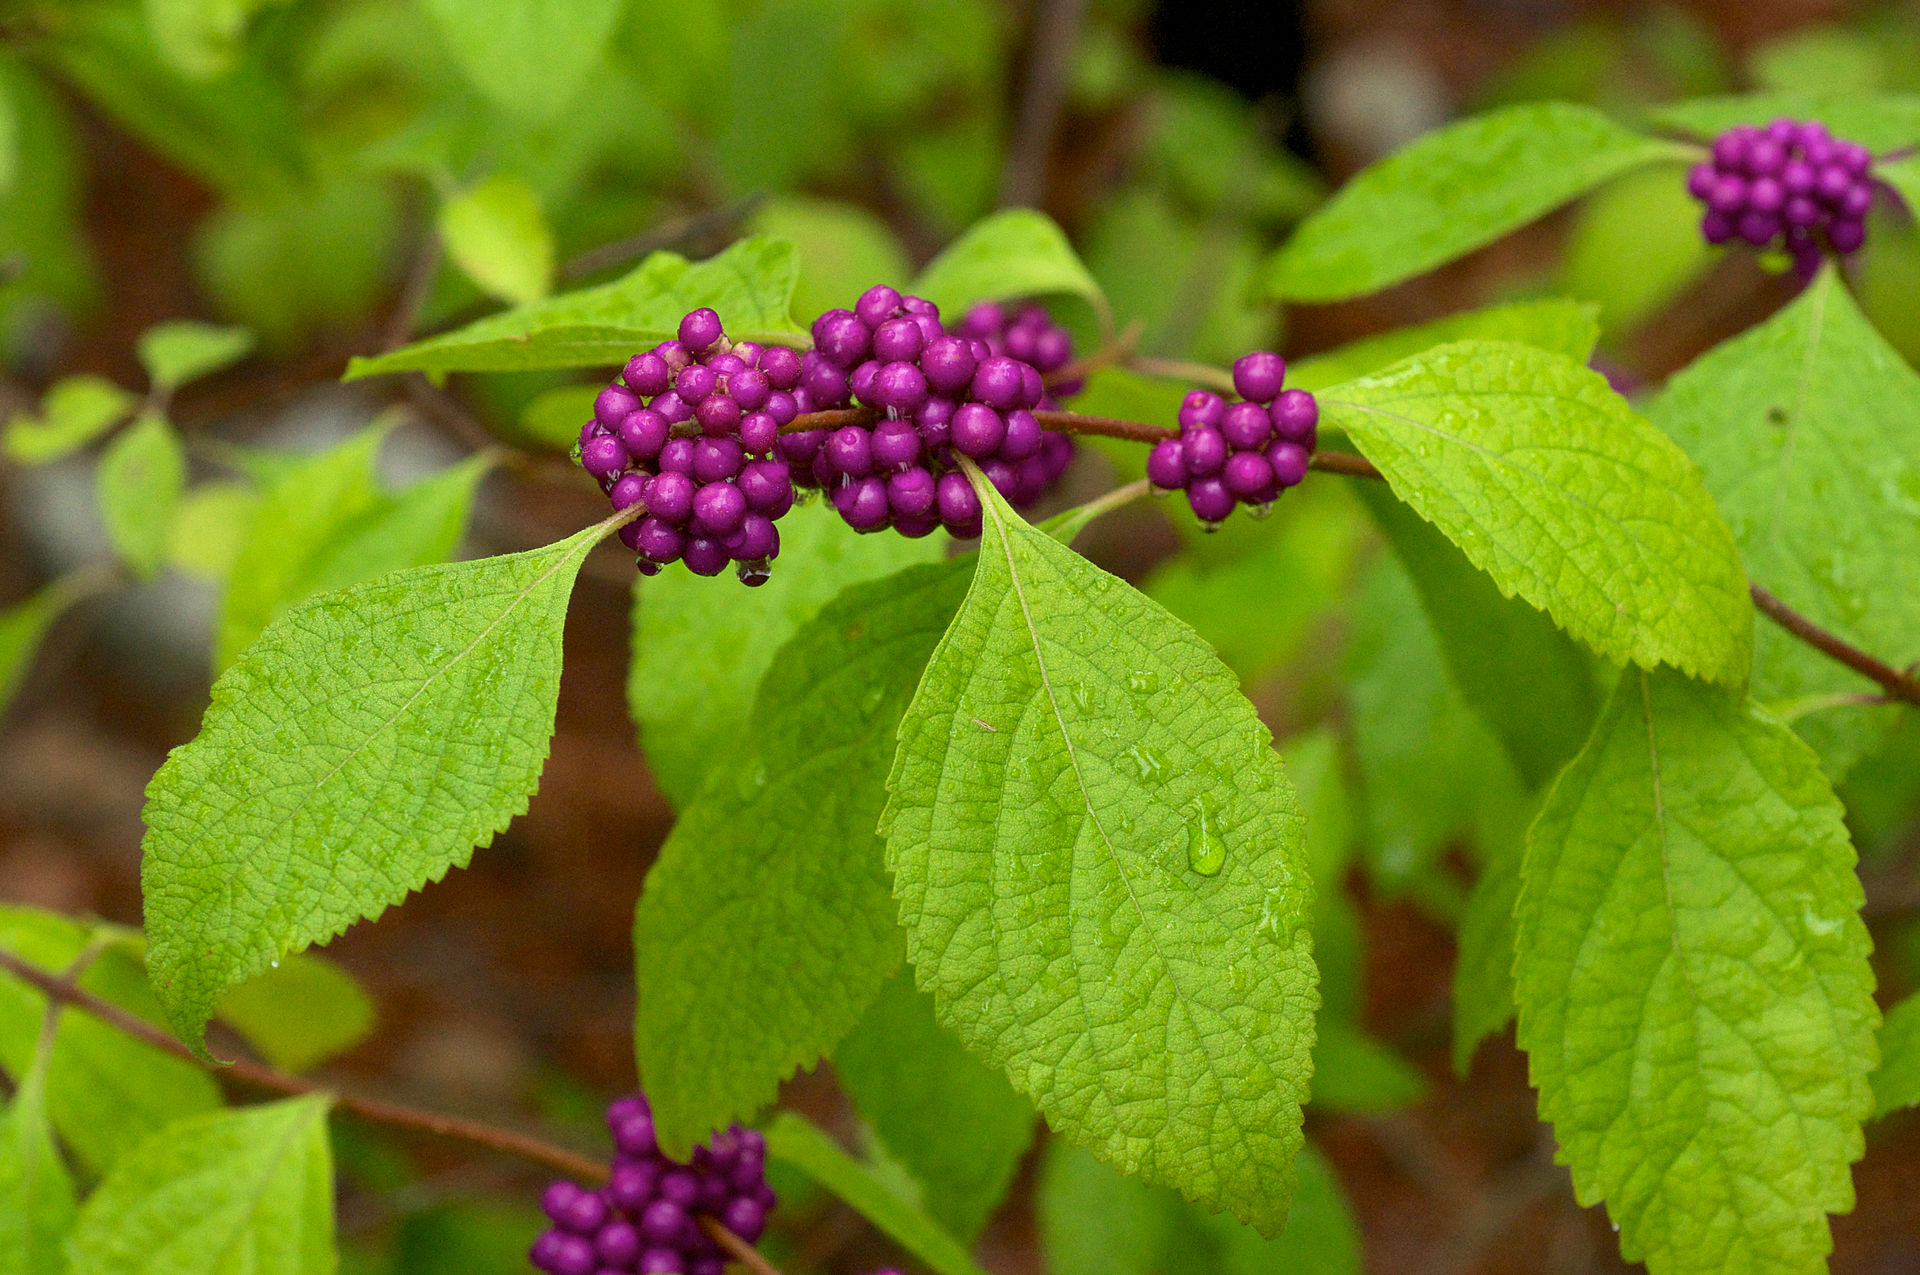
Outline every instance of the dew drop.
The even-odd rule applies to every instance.
[[[1128,688],[1130,693],[1137,697],[1149,696],[1157,692],[1159,685],[1158,675],[1151,671],[1132,671],[1128,678]]]
[[[1090,714],[1094,711],[1095,697],[1092,689],[1088,684],[1075,682],[1070,686],[1070,694],[1073,701],[1083,714]]]
[[[1126,750],[1126,754],[1136,765],[1140,782],[1157,786],[1166,779],[1167,764],[1164,755],[1157,749],[1150,745],[1133,745]]]
[[[1226,856],[1226,847],[1212,812],[1203,804],[1197,805],[1197,813],[1187,824],[1188,846],[1188,862],[1191,869],[1202,876],[1215,876],[1222,870]]]
[[[885,693],[883,687],[875,686],[869,688],[863,695],[861,703],[861,710],[863,714],[871,714],[879,705]]]
[[[1264,520],[1272,515],[1274,508],[1274,502],[1267,501],[1249,507],[1249,516],[1256,520]]]

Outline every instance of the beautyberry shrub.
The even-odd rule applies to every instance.
[[[793,507],[795,492],[785,464],[775,453],[780,428],[798,415],[802,358],[793,348],[728,342],[716,312],[702,308],[684,316],[676,337],[632,358],[595,401],[594,418],[581,430],[577,460],[600,484],[617,512],[644,503],[646,514],[620,529],[620,540],[636,553],[638,570],[649,575],[677,559],[698,575],[713,576],[734,562],[739,580],[751,586],[764,583],[780,547],[776,521]]]
[[[1865,218],[1873,200],[1872,155],[1865,145],[1832,137],[1820,122],[1778,119],[1763,127],[1743,125],[1728,130],[1713,142],[1709,159],[1693,167],[1688,177],[1688,191],[1707,206],[1700,226],[1707,241],[1719,245],[1737,237],[1758,248],[1777,242],[1792,256],[1796,272],[1810,277],[1819,264],[1823,243],[1841,256],[1853,253],[1865,243]]]
[[[981,534],[981,505],[957,459],[970,458],[1005,497],[1017,505],[1031,504],[1062,474],[1073,454],[1069,439],[1042,428],[1033,412],[1047,401],[1042,372],[1034,364],[993,350],[989,338],[946,331],[933,303],[879,285],[862,294],[854,308],[829,310],[812,325],[815,348],[803,357],[798,397],[803,411],[823,411],[859,406],[878,412],[880,419],[782,434],[778,450],[798,483],[824,490],[844,521],[859,533],[892,528],[910,537],[923,536],[942,526],[961,539]],[[1016,343],[1044,343],[1051,360],[1060,346],[1053,329],[1024,320]],[[1007,343],[1014,326],[1002,323],[998,340]],[[992,327],[991,316],[982,315],[981,328]],[[1072,358],[1069,340],[1060,365]]]
[[[1209,530],[1218,525],[1241,503],[1261,512],[1304,477],[1317,439],[1318,405],[1308,391],[1284,388],[1285,362],[1277,353],[1258,351],[1242,356],[1233,366],[1233,382],[1241,398],[1231,402],[1211,391],[1195,390],[1186,395],[1179,412],[1179,436],[1158,442],[1148,455],[1147,478],[1160,493],[1183,490],[1195,515]]]
[[[615,1272],[637,1272],[641,1275],[723,1275],[725,1253],[699,1225],[701,1216],[713,1219],[750,1244],[758,1240],[777,1201],[764,1176],[766,1144],[759,1132],[735,1126],[695,1149],[689,1163],[682,1165],[667,1158],[657,1145],[651,1111],[643,1095],[634,1094],[614,1101],[606,1114],[616,1147],[607,1184],[595,1190],[564,1180],[554,1182],[543,1195],[543,1209],[554,1225],[536,1239],[529,1256],[534,1266],[552,1275],[610,1275]]]

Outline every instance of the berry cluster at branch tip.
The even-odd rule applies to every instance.
[[[644,502],[645,514],[621,528],[620,540],[636,553],[639,571],[649,575],[677,559],[698,575],[713,576],[733,562],[739,579],[750,586],[764,583],[780,545],[775,522],[793,506],[795,494],[786,464],[775,452],[780,429],[800,412],[801,355],[789,347],[728,341],[716,312],[700,308],[684,316],[676,337],[632,358],[595,400],[593,419],[581,430],[577,460],[600,484],[617,512]]]
[[[1777,243],[1791,255],[1796,272],[1808,277],[1818,268],[1823,243],[1842,256],[1860,249],[1866,237],[1865,219],[1874,197],[1871,151],[1860,143],[1833,138],[1819,122],[1778,119],[1762,127],[1743,125],[1729,129],[1712,143],[1710,157],[1689,171],[1688,192],[1707,206],[1700,227],[1708,242],[1721,245],[1737,237],[1758,248]]]
[[[1010,503],[1029,504],[1059,477],[1073,456],[1069,439],[1042,428],[1032,411],[1047,400],[1040,367],[992,347],[1032,348],[1034,355],[1062,367],[1073,354],[1065,333],[1023,310],[1010,322],[996,307],[976,309],[953,333],[943,328],[936,305],[878,285],[862,294],[853,309],[829,310],[813,323],[814,349],[804,356],[797,395],[802,411],[834,410],[857,404],[883,413],[879,421],[781,434],[778,450],[798,484],[823,489],[844,521],[858,533],[892,528],[910,537],[923,536],[942,526],[958,538],[980,535],[982,507],[957,458],[970,458]],[[963,334],[968,327],[989,335]]]
[[[1303,480],[1317,439],[1318,404],[1307,390],[1284,388],[1285,362],[1277,353],[1258,351],[1243,356],[1233,364],[1233,381],[1240,398],[1232,402],[1208,390],[1188,392],[1178,413],[1179,436],[1154,444],[1147,461],[1147,478],[1157,492],[1183,490],[1196,517],[1210,531],[1230,515],[1237,504],[1244,504],[1263,514],[1284,491]]]
[[[723,1275],[725,1251],[699,1226],[698,1215],[710,1217],[748,1243],[757,1241],[777,1200],[764,1178],[766,1143],[760,1133],[735,1126],[694,1150],[690,1164],[671,1161],[658,1148],[651,1111],[644,1097],[636,1094],[614,1101],[606,1114],[616,1147],[608,1182],[596,1191],[565,1180],[554,1182],[543,1195],[543,1209],[554,1225],[538,1237],[529,1253],[533,1266],[552,1275]]]

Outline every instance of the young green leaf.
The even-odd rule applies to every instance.
[[[1096,1161],[1085,1152],[1057,1140],[1050,1144],[1042,1167],[1037,1203],[1043,1252],[1051,1275],[1357,1275],[1361,1272],[1359,1231],[1332,1168],[1312,1145],[1304,1146],[1297,1160],[1298,1184],[1284,1233],[1270,1241],[1224,1214],[1207,1214],[1168,1191],[1151,1188]]]
[[[1754,580],[1821,626],[1898,667],[1920,658],[1920,589],[1913,586],[1920,555],[1920,519],[1914,515],[1920,486],[1920,378],[1872,327],[1832,270],[1776,315],[1703,356],[1674,378],[1647,411],[1698,463]],[[1752,694],[1764,702],[1876,689],[1871,683],[1768,623],[1756,632]],[[1884,724],[1856,711],[1811,713],[1794,724],[1839,776],[1883,734]]]
[[[118,1163],[82,1208],[69,1245],[70,1275],[226,1275],[230,1272],[272,1272],[276,1275],[332,1275],[336,1268],[331,1157],[327,1129],[328,1097],[316,1095],[192,1117],[174,1124]]]
[[[1383,473],[1396,495],[1453,541],[1509,597],[1516,594],[1547,613],[1567,632],[1610,660],[1652,666],[1663,662],[1718,682],[1739,683],[1746,677],[1752,652],[1753,613],[1738,553],[1693,464],[1667,438],[1631,411],[1600,375],[1557,355],[1512,343],[1469,341],[1445,345],[1376,375],[1329,390],[1321,401],[1331,424],[1346,431]]]
[[[0,1117],[0,1275],[58,1275],[65,1270],[64,1242],[74,1223],[77,1207],[74,1183],[54,1143],[47,1115],[45,1090],[47,1054],[38,1054],[19,1082]]]
[[[934,655],[901,727],[883,828],[910,955],[922,986],[934,992],[942,1021],[1038,1102],[1053,1128],[1128,1170],[1276,1233],[1285,1220],[1316,1010],[1301,816],[1271,739],[1229,672],[1193,631],[1142,595],[1021,520],[987,484],[977,481],[987,515],[973,588]]]
[[[220,1105],[220,1090],[202,1069],[158,1048],[135,1040],[82,1011],[68,1010],[61,1017],[46,1080],[47,1113],[78,1165],[99,1174],[146,1137],[169,1122]],[[26,908],[0,907],[0,947],[54,974],[66,970],[96,937],[112,937],[63,917]],[[44,994],[9,976],[0,975],[0,1064],[18,1079],[31,1068],[47,1005]],[[81,978],[80,987],[153,1022],[162,1019],[139,958],[128,944],[117,943],[101,954]]]
[[[247,24],[255,13],[274,0],[144,0],[142,7],[156,47],[169,63],[190,79],[207,80],[231,69],[240,51]]]
[[[142,880],[155,989],[181,1038],[200,1048],[205,1023],[228,988],[271,967],[273,961],[373,916],[467,859],[524,809],[545,760],[555,712],[565,607],[584,556],[607,531],[604,524],[545,548],[467,563],[416,568],[311,599],[282,614],[217,682],[199,736],[172,753],[148,787]]]
[[[229,667],[273,619],[308,597],[373,579],[392,571],[442,562],[453,552],[463,532],[477,486],[497,457],[481,452],[391,495],[380,487],[376,457],[388,430],[377,423],[339,446],[288,469],[261,494],[234,559],[219,614],[214,653],[216,671]]]
[[[254,335],[245,328],[216,326],[198,322],[181,320],[166,322],[149,329],[140,336],[137,347],[139,358],[154,387],[164,392],[171,392],[192,381],[226,368],[243,358],[254,348]]]
[[[262,496],[251,484],[240,481],[215,481],[196,484],[185,493],[172,524],[164,560],[173,569],[223,586],[228,580]]]
[[[946,537],[854,536],[825,501],[797,508],[779,522],[785,556],[806,568],[775,571],[765,585],[750,591],[720,591],[688,572],[668,572],[635,584],[627,701],[657,782],[676,810],[694,803],[715,764],[731,765],[764,673],[783,644],[843,588],[943,557]]]
[[[1505,1028],[1514,1015],[1513,973],[1515,936],[1514,910],[1518,899],[1524,842],[1517,838],[1496,838],[1486,849],[1487,859],[1469,897],[1458,929],[1456,966],[1453,977],[1452,1060],[1456,1075],[1466,1076],[1481,1041]]]
[[[1920,207],[1920,154],[1911,153],[1895,161],[1875,164],[1873,174],[1877,179],[1886,183],[1899,193],[1909,209]]]
[[[1286,384],[1317,393],[1346,381],[1375,373],[1403,360],[1449,342],[1472,339],[1516,342],[1557,353],[1582,364],[1589,359],[1600,335],[1595,307],[1589,303],[1551,298],[1507,303],[1455,314],[1433,321],[1375,335],[1288,364]]]
[[[928,1212],[959,1239],[971,1243],[998,1206],[1034,1134],[1035,1114],[1030,1104],[1012,1089],[1005,1075],[982,1064],[936,1021],[932,997],[915,989],[911,973],[903,971],[887,982],[867,1013],[834,1053],[834,1069],[858,1110],[887,1150],[899,1159],[926,1190]]]
[[[1288,740],[1280,749],[1306,819],[1306,841],[1310,878],[1314,886],[1312,928],[1321,999],[1318,1021],[1357,1022],[1361,1006],[1364,958],[1360,919],[1345,882],[1354,840],[1353,813],[1343,771],[1341,743],[1329,729],[1322,727]]]
[[[1582,207],[1569,234],[1557,290],[1598,305],[1600,320],[1609,333],[1625,333],[1661,311],[1718,258],[1699,230],[1700,205],[1687,190],[1684,169],[1664,163],[1630,173],[1597,191]],[[1622,269],[1622,260],[1631,258],[1632,269]]]
[[[1707,140],[1738,124],[1764,124],[1781,117],[1822,121],[1835,135],[1860,142],[1877,152],[1897,149],[1920,142],[1920,94],[1859,95],[1790,91],[1776,91],[1737,95],[1694,98],[1655,109],[1648,118],[1653,125]]]
[[[652,254],[635,270],[619,280],[533,302],[383,355],[351,359],[345,380],[411,369],[435,373],[459,371],[501,371],[619,365],[640,349],[673,336],[684,313],[703,306],[717,310],[731,339],[804,344],[807,338],[789,314],[798,261],[789,243],[749,238],[697,265],[670,251]]]
[[[593,417],[593,405],[604,384],[578,384],[562,386],[543,392],[527,403],[521,411],[518,422],[521,432],[531,439],[558,450],[569,450],[576,445],[583,425]]]
[[[96,493],[99,509],[113,547],[136,573],[148,576],[159,569],[165,554],[174,517],[185,485],[186,465],[183,447],[171,425],[158,414],[146,414],[112,442],[102,456],[96,476]]]
[[[994,213],[973,225],[930,262],[913,283],[910,291],[935,303],[951,322],[977,302],[1068,293],[1101,305],[1100,288],[1072,248],[1060,227],[1047,215],[1031,209],[1009,209]]]
[[[1331,1020],[1323,1015],[1317,1024],[1311,1100],[1317,1112],[1378,1113],[1396,1110],[1419,1101],[1426,1094],[1426,1078],[1402,1056],[1350,1023]]]
[[[82,568],[50,583],[25,600],[0,611],[0,715],[4,713],[18,690],[47,631],[74,604],[106,587],[111,578],[104,572]]]
[[[511,304],[527,304],[548,296],[553,281],[555,245],[537,194],[521,179],[498,173],[449,199],[440,210],[437,227],[450,257],[471,280],[488,293]]]
[[[1266,264],[1265,285],[1268,296],[1295,301],[1330,301],[1375,291],[1455,259],[1632,169],[1685,152],[1673,144],[1630,131],[1588,106],[1544,101],[1504,108],[1442,127],[1363,171],[1306,220]]]
[[[1604,1200],[1621,1233],[1621,1254],[1659,1274],[1817,1271],[1831,1246],[1825,1214],[1853,1207],[1848,1165],[1864,1150],[1860,1123],[1871,1112],[1876,1021],[1861,889],[1840,810],[1810,749],[1740,695],[1673,674],[1628,668],[1583,751],[1557,781],[1529,835],[1518,906],[1515,974],[1521,1044],[1583,1205]]]
[[[802,196],[774,194],[759,205],[750,224],[753,233],[794,243],[801,265],[794,298],[795,312],[803,317],[817,315],[832,307],[848,305],[864,289],[878,283],[904,288],[912,270],[905,248],[886,221],[864,205]]]
[[[614,32],[624,7],[622,0],[427,0],[424,7],[437,21],[456,62],[471,82],[495,105],[506,112],[536,122],[554,121],[583,88]]]
[[[1920,1105],[1920,994],[1915,994],[1886,1012],[1879,1036],[1881,1065],[1871,1078],[1876,1101],[1876,1115],[1883,1116],[1897,1109]]]
[[[125,418],[136,402],[136,397],[108,380],[90,375],[68,377],[54,384],[43,397],[39,416],[16,415],[7,422],[2,447],[8,457],[27,464],[45,463],[73,453]]]
[[[371,998],[350,975],[332,962],[309,952],[285,956],[274,968],[228,990],[217,1005],[216,1016],[239,1032],[267,1062],[285,1071],[302,1072],[362,1041],[374,1027],[375,1011]]]
[[[855,1211],[939,1275],[985,1275],[960,1244],[914,1204],[900,1197],[865,1165],[849,1155],[824,1132],[799,1115],[781,1111],[766,1129],[769,1158],[796,1167],[852,1207]]]
[[[635,914],[637,1060],[663,1145],[674,1155],[729,1120],[754,1116],[788,1074],[828,1053],[855,1024],[901,959],[901,942],[875,827],[886,798],[883,785],[899,718],[966,587],[968,562],[957,560],[850,587],[799,629],[773,659],[749,721],[737,726],[704,790],[678,821],[649,875]]]
[[[1378,484],[1358,484],[1357,489],[1416,588],[1454,685],[1502,744],[1518,775],[1530,789],[1544,784],[1582,747],[1602,696],[1594,678],[1594,661],[1543,613],[1499,591],[1489,576],[1475,569],[1457,547]]]

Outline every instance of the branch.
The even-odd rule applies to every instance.
[[[1750,584],[1750,593],[1757,608],[1786,631],[1808,645],[1881,686],[1889,697],[1920,708],[1920,682],[1818,626],[1758,584]]]
[[[1024,89],[1000,184],[998,202],[1001,207],[1037,205],[1045,191],[1048,166],[1059,121],[1066,78],[1075,48],[1086,0],[1039,0],[1034,15]]]

